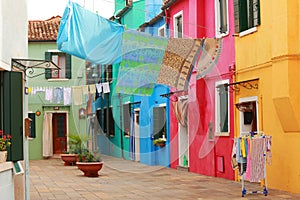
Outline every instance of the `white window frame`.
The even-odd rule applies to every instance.
[[[159,27],[158,30],[158,34],[157,35],[162,37],[166,37],[166,30],[165,25],[163,25]],[[165,35],[160,35],[162,29],[163,30],[163,34]]]
[[[215,0],[215,32],[216,38],[219,38],[227,36],[229,33],[229,17],[228,4],[228,0],[225,1],[227,1],[226,6],[227,23],[227,29],[226,33],[221,33],[219,32],[221,21],[220,4],[219,0]]]
[[[177,20],[177,19],[180,15],[182,19],[182,37],[183,39],[184,27],[184,22],[183,15],[183,11],[181,10],[180,12],[176,13],[173,17],[174,33],[174,38],[178,38],[178,29],[176,24]]]
[[[228,132],[221,132],[220,127],[218,125],[220,122],[220,109],[219,102],[220,104],[219,90],[217,86],[223,85],[225,84],[229,84],[229,79],[225,79],[227,80],[217,81],[215,84],[216,88],[215,86],[215,136],[229,136],[230,134],[230,95],[228,90],[228,103],[227,107],[228,113]]]

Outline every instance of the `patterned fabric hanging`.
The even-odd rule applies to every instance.
[[[198,56],[202,48],[202,39],[191,39],[175,38],[171,38],[168,43],[164,56],[161,69],[156,83],[168,85],[175,88],[179,90],[184,90],[187,88],[189,79],[194,66]]]
[[[197,79],[203,78],[203,77],[211,71],[217,65],[222,49],[222,39],[218,38],[219,39],[211,38],[206,38],[204,41],[203,45],[203,49],[199,60],[196,68],[197,74]]]

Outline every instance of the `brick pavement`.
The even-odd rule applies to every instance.
[[[234,200],[241,199],[245,200],[250,199],[300,199],[300,195],[269,189],[268,197],[261,194],[248,194],[242,198],[241,195],[241,184],[236,182],[219,178],[209,177],[193,173],[186,172],[158,166],[151,166],[145,165],[131,161],[127,161],[109,156],[103,156],[104,166],[99,173],[100,177],[94,178],[84,177],[82,172],[75,166],[63,166],[63,162],[59,159],[41,160],[34,160],[30,161],[30,200],[51,199],[59,199],[64,200],[68,199],[81,200],[103,199],[107,200],[132,199],[149,199],[153,200],[166,199],[183,199],[187,200],[218,199],[229,199]],[[255,184],[246,183],[246,189],[253,190],[261,190],[262,188]]]

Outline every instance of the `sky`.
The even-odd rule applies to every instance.
[[[28,19],[31,20],[45,20],[58,15],[62,16],[65,8],[69,0],[27,0],[28,4]],[[103,17],[107,18],[107,19],[113,16],[114,10],[114,0],[72,0],[72,1],[77,3],[89,10],[95,12],[96,12]]]

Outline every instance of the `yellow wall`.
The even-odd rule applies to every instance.
[[[241,97],[258,96],[259,118],[260,130],[264,131],[267,135],[272,135],[272,165],[267,166],[267,175],[268,187],[298,193],[300,193],[300,154],[299,152],[300,142],[300,50],[299,30],[300,24],[300,0],[279,0],[275,3],[271,0],[260,0],[261,18],[261,24],[258,28],[257,32],[241,37],[235,37],[236,53],[236,81],[242,81],[255,78],[259,78],[259,88],[250,90],[245,89],[235,93],[235,99],[237,103]],[[236,108],[235,115],[235,125],[236,135],[239,135],[240,120],[239,116],[239,112]]]

